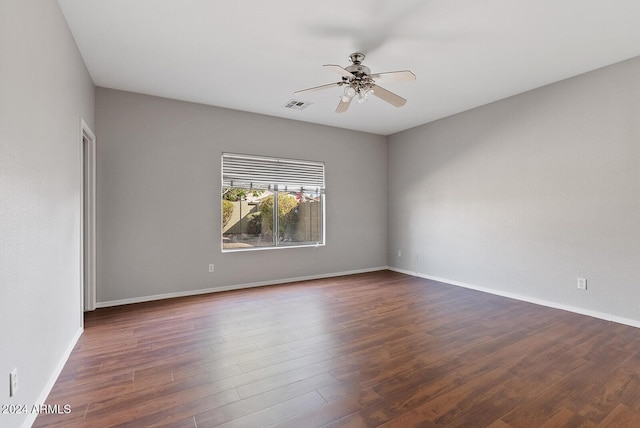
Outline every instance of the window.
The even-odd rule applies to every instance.
[[[313,246],[324,245],[324,191],[325,187],[324,172],[324,164],[320,162],[307,161],[224,153],[222,157],[222,246],[223,251],[300,246]]]

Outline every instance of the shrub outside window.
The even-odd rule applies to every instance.
[[[224,153],[222,159],[222,251],[231,251],[299,246],[315,246],[324,245],[324,164],[319,162],[241,155]]]

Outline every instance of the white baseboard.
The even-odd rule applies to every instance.
[[[96,302],[96,308],[102,308],[137,303],[180,297],[184,297],[219,292],[251,288],[295,282],[317,279],[320,279],[348,275],[378,271],[387,270],[387,266],[378,267],[355,270],[290,278],[281,279],[233,285],[204,289],[169,293],[125,299],[100,302]]]
[[[41,392],[34,405],[39,406],[46,403],[46,401],[54,385],[62,371],[72,352],[77,342],[83,333],[83,328],[79,327],[66,349],[62,357],[58,363],[46,384]],[[30,428],[39,414],[36,412],[29,412],[27,417],[23,423],[22,428]]]
[[[471,284],[462,282],[406,270],[388,266],[388,270],[452,285],[470,289],[500,296],[543,306],[575,313],[635,327],[640,328],[640,321],[632,319],[621,317],[611,314],[587,309],[563,304],[546,300],[490,288],[478,286]]]

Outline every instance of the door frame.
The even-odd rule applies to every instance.
[[[96,307],[96,136],[82,117],[80,123],[80,176],[81,187],[80,198],[80,232],[81,258],[80,262],[81,294],[81,317],[83,326],[83,311],[94,311]]]

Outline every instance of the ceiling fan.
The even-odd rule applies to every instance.
[[[404,105],[407,100],[379,86],[375,81],[413,81],[417,77],[410,71],[406,70],[371,74],[370,69],[362,64],[365,55],[361,53],[354,53],[349,56],[352,65],[344,68],[338,65],[328,64],[323,66],[334,71],[340,75],[342,80],[338,82],[296,91],[294,95],[298,95],[338,86],[345,86],[338,105],[336,109],[336,113],[342,113],[347,111],[353,99],[357,97],[357,103],[364,103],[372,94],[396,107],[400,107]]]

